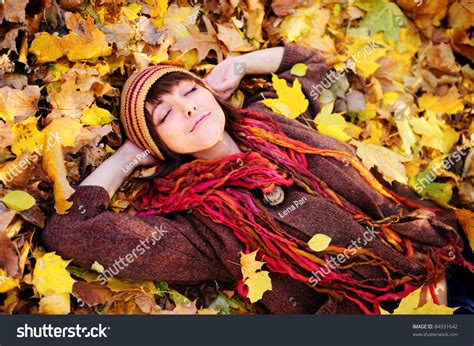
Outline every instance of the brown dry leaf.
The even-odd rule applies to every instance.
[[[438,26],[441,20],[446,16],[448,8],[448,0],[422,0],[418,1],[408,0],[396,0],[396,2],[401,9],[406,11],[405,14],[409,17],[413,19],[415,24],[420,28],[426,28],[432,25]]]
[[[0,10],[0,23],[5,20],[9,22],[21,23],[25,21],[25,10],[29,0],[20,0],[10,1],[8,0],[1,3]]]
[[[76,281],[73,285],[73,294],[78,300],[79,305],[86,305],[92,307],[100,304],[104,304],[113,296],[113,292],[110,289],[98,282],[93,282],[89,283],[80,281]]]
[[[15,245],[10,239],[4,232],[0,232],[0,268],[4,270],[9,277],[16,277],[19,273],[20,268],[19,265],[19,258],[17,250]]]
[[[182,38],[178,38],[176,42],[171,49],[174,51],[179,50],[183,52],[186,52],[193,49],[196,49],[198,53],[198,60],[201,61],[208,55],[210,50],[212,50],[216,53],[218,62],[223,61],[223,54],[216,36],[217,36],[209,20],[204,15],[203,17],[207,29],[207,33],[202,33],[191,27],[189,27],[191,34],[189,37]]]
[[[51,97],[51,104],[54,108],[50,115],[48,115],[49,121],[62,116],[77,119],[81,117],[83,110],[88,108],[93,104],[94,100],[93,92],[89,90],[87,91],[83,91],[77,90],[76,78],[72,73],[63,83],[59,83],[53,86],[50,83],[47,88],[49,96]]]
[[[126,20],[122,18],[122,22],[120,23],[110,24],[100,27],[100,30],[105,34],[107,42],[111,44],[114,43],[119,51],[121,51],[125,49],[129,43],[131,39],[135,36],[135,32],[130,24]]]
[[[457,31],[465,31],[469,29],[473,25],[474,11],[474,3],[470,0],[461,0],[459,1],[453,2],[449,9],[448,14],[448,22],[450,27]]]
[[[0,203],[0,234],[1,232],[5,233],[5,230],[7,227],[11,222],[15,216],[16,215],[16,211],[8,209],[3,203]]]

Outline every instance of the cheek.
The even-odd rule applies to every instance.
[[[176,152],[181,152],[181,146],[185,140],[183,125],[177,121],[171,121],[171,119],[167,119],[164,123],[157,128],[157,132],[160,137],[162,141],[171,151]]]

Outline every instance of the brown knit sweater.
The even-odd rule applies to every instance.
[[[227,226],[217,224],[196,212],[177,212],[164,216],[152,216],[140,217],[108,210],[110,199],[106,190],[100,186],[75,186],[76,192],[69,198],[74,204],[65,215],[53,214],[42,234],[43,241],[49,250],[53,250],[66,259],[71,259],[74,264],[89,268],[95,260],[107,268],[113,266],[116,260],[129,254],[155,231],[160,228],[164,233],[152,247],[149,242],[146,252],[118,273],[117,278],[144,280],[157,280],[175,283],[193,284],[209,280],[236,282],[240,279],[239,252],[244,249]],[[331,237],[334,245],[349,246],[352,240],[362,237],[366,230],[349,215],[334,205],[321,198],[309,194],[295,186],[285,190],[285,200],[281,205],[266,208],[287,232],[307,242],[316,233],[324,233]],[[314,155],[307,155],[309,169],[338,193],[372,217],[378,219],[407,210],[396,205],[376,191],[363,180],[353,168],[333,159]],[[333,298],[317,293],[309,287],[284,275],[271,273],[273,290],[265,292],[261,303],[272,312],[281,314],[300,313],[334,314],[339,313],[361,313],[360,309],[349,301],[336,302]],[[292,43],[280,41],[284,48],[283,60],[276,74],[291,83],[296,77],[289,72],[294,63],[305,63],[308,67],[306,75],[299,78],[303,91],[310,103],[308,110],[303,115],[312,120],[321,107],[310,95],[312,86],[322,80],[327,69],[320,52]],[[246,101],[244,108],[258,112],[269,114],[278,122],[286,135],[316,147],[336,149],[354,153],[354,149],[347,144],[332,138],[307,129],[297,121],[305,122],[300,117],[295,122],[272,112],[259,101],[264,98],[276,98],[276,92],[271,87]],[[443,246],[448,242],[445,233],[446,227],[453,227],[459,231],[455,216],[449,211],[443,211],[438,218],[420,219],[391,225],[399,233],[408,237],[413,243]],[[365,245],[376,254],[391,261],[394,267],[411,274],[422,274],[426,271],[423,262],[415,256],[409,259],[377,238]],[[419,200],[409,187],[395,182],[390,188],[399,194],[429,207],[435,207],[432,202]],[[379,277],[378,268],[365,267],[356,270],[361,279]]]

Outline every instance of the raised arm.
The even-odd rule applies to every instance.
[[[124,143],[112,156],[107,159],[98,167],[85,179],[81,182],[80,186],[90,185],[101,186],[106,190],[111,198],[129,175],[133,172],[133,168],[141,166],[157,164],[160,162],[147,151],[144,151],[128,140],[127,139]]]
[[[75,264],[89,269],[95,260],[118,277],[140,280],[165,280],[171,282],[199,282],[205,280],[224,279],[228,276],[211,250],[205,246],[205,241],[196,230],[188,219],[182,215],[176,215],[171,218],[156,216],[139,217],[125,213],[118,213],[108,210],[111,197],[131,170],[122,169],[135,154],[127,145],[104,161],[76,190],[70,198],[74,205],[63,216],[53,212],[42,234],[42,239],[49,251],[55,251],[65,259],[72,259]]]
[[[302,117],[312,120],[319,113],[320,107],[315,90],[319,90],[321,82],[325,79],[327,68],[323,55],[319,51],[294,43],[288,42],[283,40],[278,43],[283,49],[283,54],[279,66],[274,73],[281,79],[286,80],[287,84],[292,86],[296,78],[300,82],[302,91],[309,103],[307,110],[295,119],[306,126],[307,122]],[[271,86],[262,88],[259,93],[247,99],[244,104],[244,108],[263,113],[272,113],[271,109],[260,102],[265,98],[277,98],[276,90]],[[302,76],[297,76],[291,73],[292,67],[298,63],[302,63],[307,66],[306,73]]]

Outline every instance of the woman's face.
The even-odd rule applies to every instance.
[[[154,127],[165,145],[171,151],[180,154],[190,154],[213,147],[217,142],[223,138],[225,123],[225,117],[224,112],[210,91],[191,80],[182,80],[174,89],[161,97],[161,102],[152,104],[147,102],[145,106],[152,116]]]

